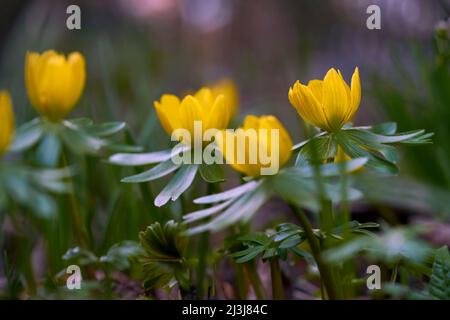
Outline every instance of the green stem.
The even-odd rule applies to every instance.
[[[199,299],[203,299],[205,291],[204,284],[205,277],[207,264],[206,262],[207,258],[207,254],[209,247],[209,232],[205,232],[200,235],[198,250],[199,256],[197,272],[197,296]]]
[[[74,190],[73,181],[71,177],[68,183],[69,185],[68,201],[69,203],[69,213],[72,221],[72,225],[75,237],[77,241],[79,246],[83,248],[87,248],[88,244],[87,238],[87,234],[85,229],[83,226],[81,215],[79,211],[75,194]],[[62,159],[63,167],[67,167],[68,163],[66,155],[64,150],[62,154]]]
[[[242,300],[247,299],[247,282],[244,273],[244,269],[242,264],[239,264],[233,261],[232,263],[235,275],[236,287],[237,287],[238,295],[237,299]]]
[[[139,183],[139,187],[144,203],[149,203],[145,207],[153,221],[162,223],[162,216],[168,216],[164,208],[158,208],[153,205],[153,199],[155,199],[151,188],[150,182],[146,183]],[[134,139],[130,131],[127,129],[125,132],[125,142],[132,145],[136,145]],[[132,171],[136,174],[140,173],[139,169],[135,166]]]
[[[390,282],[393,283],[395,283],[397,279],[398,271],[398,263],[397,263],[392,271]]]
[[[272,286],[272,298],[275,300],[283,300],[284,298],[284,291],[282,281],[281,270],[278,258],[271,258],[270,261],[271,278]]]
[[[266,296],[265,291],[258,273],[256,269],[256,266],[255,261],[249,261],[245,266],[245,270],[255,292],[257,299],[261,300],[265,300]]]
[[[199,256],[197,272],[197,296],[200,300],[204,297],[205,290],[205,286],[204,282],[206,273],[207,265],[207,255],[209,248],[209,243],[210,237],[209,232],[205,231],[200,235],[198,251]],[[220,186],[216,183],[209,183],[207,193],[209,195],[220,191]],[[184,215],[187,212],[183,212]]]
[[[305,233],[305,235],[309,243],[314,258],[317,264],[322,280],[327,292],[329,299],[337,299],[337,292],[335,288],[331,271],[328,267],[323,261],[321,257],[321,250],[320,245],[318,240],[314,234],[313,229],[308,219],[302,210],[293,205],[290,205],[291,209],[297,217]]]

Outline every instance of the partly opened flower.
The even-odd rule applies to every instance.
[[[235,83],[231,79],[227,78],[224,78],[212,85],[212,92],[217,96],[221,94],[225,95],[225,103],[229,106],[231,118],[232,118],[237,114],[239,105],[239,91]]]
[[[324,80],[310,80],[307,86],[302,84],[298,80],[289,90],[288,96],[290,103],[294,106],[301,117],[307,122],[326,131],[331,132],[337,131],[346,123],[352,119],[359,106],[361,98],[361,90],[359,72],[356,67],[351,80],[351,86],[349,87],[343,78],[341,72],[331,68],[325,76]]]
[[[11,142],[14,134],[15,129],[15,125],[13,109],[11,99],[9,93],[6,91],[0,91],[0,155],[4,153],[7,149]]]
[[[62,119],[72,110],[82,94],[85,82],[86,74],[85,61],[83,55],[77,52],[70,53],[67,58],[62,54],[49,50],[41,54],[34,52],[28,52],[26,56],[25,69],[25,81],[29,99],[36,110],[51,121],[58,121]]]
[[[231,112],[230,107],[227,103],[223,94],[215,95],[211,89],[207,88],[203,88],[193,95],[188,95],[181,100],[177,96],[168,94],[163,95],[160,101],[155,101],[154,105],[157,115],[162,126],[167,133],[171,135],[178,129],[187,129],[192,137],[194,137],[194,121],[201,121],[203,131],[210,129],[222,129],[226,128],[230,120]]]
[[[236,170],[249,176],[270,175],[277,173],[279,168],[283,166],[290,158],[292,146],[292,141],[287,131],[277,118],[271,115],[258,117],[253,115],[250,115],[245,118],[243,127],[233,132],[221,131],[216,137],[216,142],[220,151],[229,164]]]

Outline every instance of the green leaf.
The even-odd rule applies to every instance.
[[[433,298],[425,291],[419,291],[412,288],[406,285],[402,285],[398,283],[384,283],[381,285],[383,294],[387,294],[392,298],[396,300],[429,300]]]
[[[233,200],[233,199],[226,201],[217,205],[204,209],[193,212],[190,213],[183,216],[184,223],[186,224],[194,222],[203,219],[221,211],[231,204]]]
[[[131,264],[130,263],[130,258],[137,257],[144,254],[143,248],[139,246],[139,244],[133,241],[123,241],[112,246],[108,251],[106,255],[100,257],[100,262],[104,263],[108,263],[113,265],[119,270],[124,270],[129,268]]]
[[[392,163],[396,164],[399,160],[399,154],[396,148],[392,146],[391,146],[386,145],[381,148],[378,149],[378,152],[380,152],[386,160],[387,160]]]
[[[231,257],[236,258],[236,262],[239,263],[244,263],[249,261],[253,259],[263,252],[264,252],[265,248],[264,246],[257,246],[255,247],[251,247],[239,252],[230,255]]]
[[[190,187],[194,180],[198,169],[198,165],[183,165],[165,187],[157,196],[154,201],[155,206],[160,207],[166,204],[169,200],[176,201],[179,197],[182,194]]]
[[[417,238],[418,228],[397,227],[392,229],[388,228],[380,235],[362,236],[357,237],[342,245],[324,252],[324,260],[337,262],[352,258],[357,254],[361,252],[367,253],[371,257],[383,261],[389,265],[393,265],[402,261],[410,261],[416,263],[423,262],[430,253],[430,248],[428,244]]]
[[[435,259],[432,268],[432,272],[428,286],[428,292],[433,296],[439,299],[446,300],[450,300],[450,255],[447,246],[444,246],[437,250],[436,251]]]
[[[425,135],[428,139],[433,133],[425,133],[425,130],[421,129],[412,131],[389,135],[377,134],[370,130],[359,129],[355,128],[351,128],[349,129],[343,130],[340,132],[351,136],[355,139],[359,139],[360,143],[369,145],[374,144],[399,143],[403,143],[409,140],[419,139]]]
[[[71,123],[76,126],[83,127],[87,127],[93,125],[93,120],[92,120],[88,118],[83,117],[81,118],[76,118],[68,120],[66,120],[66,121]]]
[[[294,246],[296,247],[292,247],[288,250],[300,257],[303,257],[309,265],[314,266],[316,265],[316,263],[311,253],[301,248]]]
[[[290,230],[281,231],[276,233],[273,240],[276,242],[280,242],[286,239],[295,235],[299,235],[298,234],[303,231],[301,229],[297,227],[296,229]]]
[[[51,197],[40,190],[30,180],[29,172],[19,167],[19,168],[12,169],[2,175],[3,185],[10,198],[16,202],[29,209],[39,218],[46,219],[53,217],[56,212],[56,205],[54,201]]]
[[[396,165],[388,160],[384,159],[377,155],[366,150],[372,148],[383,148],[384,146],[372,141],[370,142],[364,140],[356,139],[354,135],[350,135],[343,131],[341,131],[339,135],[336,135],[336,138],[339,144],[342,148],[344,152],[352,158],[367,158],[368,160],[365,167],[381,174],[390,175],[394,175],[398,173],[398,169]],[[360,146],[362,142],[364,145]]]
[[[124,178],[120,181],[126,183],[140,183],[155,180],[167,175],[178,169],[181,165],[176,164],[175,165],[171,159],[160,163],[156,166],[142,173]]]
[[[342,187],[338,184],[322,183],[323,190],[318,188],[317,182],[313,179],[307,178],[294,174],[289,174],[289,171],[283,170],[277,175],[270,179],[272,188],[277,195],[286,201],[308,209],[315,212],[320,209],[321,205],[319,200],[322,195],[336,203],[342,201],[356,200],[362,196],[362,193],[355,189],[348,186],[346,194],[342,193]]]
[[[73,126],[72,127],[64,126],[64,129],[62,131],[62,138],[66,146],[71,149],[74,153],[81,154],[86,154],[97,155],[102,147],[104,147],[107,143],[103,140],[89,135]]]
[[[126,125],[125,122],[107,122],[105,123],[97,124],[89,126],[85,129],[88,134],[93,135],[99,137],[107,137],[115,134],[119,132],[124,129]]]
[[[170,149],[161,151],[146,153],[120,153],[112,155],[109,159],[109,163],[126,166],[138,166],[151,164],[163,162],[171,159],[173,156],[189,150],[191,148],[187,147],[175,147],[174,149]]]
[[[36,152],[36,156],[37,160],[41,165],[49,167],[57,167],[60,159],[61,149],[61,142],[59,137],[53,132],[48,132],[50,133],[45,134],[38,147]]]
[[[318,165],[320,176],[325,177],[338,176],[344,173],[348,173],[358,169],[366,164],[368,160],[367,158],[356,158],[351,160],[337,163],[331,163],[320,165]],[[307,178],[311,178],[315,177],[316,173],[316,168],[312,165],[307,165],[300,167],[293,167],[282,170],[284,175],[296,175],[300,177]]]
[[[294,145],[291,150],[295,151],[301,148],[311,141],[313,139],[321,137],[328,134],[328,132],[322,131],[313,137],[307,140],[301,142]]]
[[[84,266],[96,263],[98,262],[98,259],[96,255],[90,251],[79,247],[75,247],[70,249],[64,254],[62,258],[67,261],[68,261]]]
[[[288,249],[294,247],[295,247],[301,243],[305,240],[305,236],[295,235],[284,240],[280,243],[279,248],[284,248]]]
[[[242,236],[239,237],[238,240],[245,243],[253,243],[263,245],[265,246],[269,244],[270,243],[270,239],[268,238],[266,234],[262,233],[249,233],[251,234],[246,234]]]
[[[216,183],[220,182],[225,181],[225,178],[223,169],[221,165],[217,164],[213,164],[207,165],[208,164],[204,164],[200,165],[200,173],[202,177],[206,182],[211,183]]]
[[[337,146],[334,139],[333,139],[332,135],[326,135],[324,136],[314,137],[307,142],[300,150],[297,156],[295,164],[296,167],[301,167],[305,165],[308,165],[315,160],[315,162],[319,162],[323,160],[326,160],[335,156],[337,151]]]
[[[30,169],[29,174],[32,180],[33,184],[37,185],[41,188],[47,190],[51,192],[60,193],[65,193],[69,191],[69,185],[62,180],[71,176],[72,176],[72,171],[66,167],[62,169],[44,169],[38,170]]]
[[[191,235],[203,232],[208,230],[217,231],[233,224],[239,221],[247,222],[267,200],[271,194],[268,188],[267,189],[263,183],[257,188],[249,192],[244,194],[240,197],[221,213],[219,214],[209,222],[202,225],[191,228],[186,231],[186,234]]]
[[[120,144],[116,143],[108,142],[108,144],[104,147],[108,150],[112,152],[132,153],[141,152],[143,151],[143,147],[139,146],[124,144]]]
[[[384,135],[391,135],[396,133],[397,129],[397,124],[394,122],[387,122],[372,126],[371,130],[370,128],[369,130],[374,133]]]
[[[181,235],[183,229],[181,225],[171,220],[164,225],[164,228],[157,222],[147,227],[147,229],[139,234],[140,242],[144,252],[140,258],[143,268],[143,277],[144,275],[143,285],[145,290],[149,290],[158,287],[163,287],[169,284],[172,279],[176,279],[182,288],[187,286],[184,276],[189,270],[184,256],[187,246],[187,239]]]
[[[27,149],[37,143],[37,142],[41,137],[43,133],[43,129],[41,125],[41,119],[37,118],[19,127],[16,131],[14,140],[12,144],[8,150],[12,152],[18,152]]]
[[[201,197],[194,200],[193,202],[197,204],[206,204],[219,202],[232,199],[240,196],[241,195],[256,189],[262,182],[256,181],[251,181],[232,189],[219,193],[212,195]]]
[[[279,256],[278,255],[278,249],[276,248],[267,248],[266,250],[265,248],[264,255],[263,253],[262,259],[265,260]]]

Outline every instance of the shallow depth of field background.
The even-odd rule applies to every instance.
[[[182,94],[224,77],[233,78],[240,90],[240,121],[247,114],[275,114],[286,126],[296,143],[304,138],[303,125],[287,98],[288,87],[298,79],[303,82],[322,77],[330,67],[339,68],[348,82],[356,65],[360,68],[362,87],[362,101],[355,123],[362,125],[390,120],[398,122],[400,131],[422,128],[435,133],[433,145],[408,148],[402,148],[401,175],[408,187],[400,183],[398,193],[382,193],[373,198],[381,199],[379,203],[364,202],[355,204],[353,214],[361,221],[380,213],[398,222],[414,223],[419,219],[436,219],[448,213],[450,174],[449,122],[450,118],[450,86],[448,73],[441,75],[434,68],[441,58],[434,42],[436,24],[449,16],[450,1],[395,0],[295,1],[251,0],[242,1],[218,0],[111,0],[63,1],[59,0],[21,1],[8,0],[0,2],[0,87],[11,91],[18,125],[35,117],[36,113],[29,103],[24,86],[23,71],[26,50],[43,51],[51,48],[63,52],[80,51],[85,55],[88,69],[86,87],[81,100],[71,117],[86,116],[98,121],[126,121],[136,143],[151,151],[169,147],[169,140],[156,119],[152,103],[164,93]],[[111,203],[111,198],[123,192],[133,193],[133,187],[122,187],[119,182],[124,173],[114,174],[105,163],[96,163],[97,176],[88,178],[87,185],[98,193],[90,230],[98,252],[121,240],[137,240],[137,235],[148,223],[148,217],[142,216],[137,202]],[[38,233],[31,232],[28,236],[37,235],[29,244],[37,274],[45,274],[49,266],[40,253],[42,248]],[[278,215],[280,205],[275,201],[264,209],[255,225],[256,230],[270,221],[292,219]],[[77,3],[81,8],[81,30],[66,29],[66,6]],[[367,30],[366,25],[366,9],[372,3],[381,7],[381,30]],[[6,223],[0,233],[0,248],[8,248],[15,236]],[[420,195],[413,204],[402,195],[403,188],[413,188]],[[443,223],[439,244],[450,243],[450,229]],[[60,256],[73,244],[67,239],[56,250]],[[56,260],[51,263],[55,271],[64,265]],[[154,189],[159,191],[164,182],[156,182]],[[176,203],[171,214],[179,218]]]

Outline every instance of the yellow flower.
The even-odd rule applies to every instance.
[[[339,146],[338,145],[336,154],[334,158],[334,163],[338,163],[347,161],[351,160],[351,157],[346,154],[343,150],[342,147]]]
[[[351,89],[344,80],[341,73],[332,68],[326,74],[324,80],[311,80],[306,87],[298,81],[289,89],[288,97],[290,102],[295,108],[301,117],[307,122],[326,131],[331,132],[339,130],[343,125],[352,119],[359,106],[361,98],[361,90],[359,72],[357,67],[356,67],[351,80]]]
[[[188,95],[181,100],[177,96],[169,94],[164,94],[159,101],[155,101],[154,105],[159,121],[166,132],[170,135],[177,129],[187,129],[193,138],[194,136],[194,121],[202,121],[202,131],[210,129],[223,129],[227,127],[230,120],[230,107],[226,104],[226,100],[222,94],[217,95],[213,94],[212,90],[208,88],[202,88],[193,95]]]
[[[269,168],[276,162],[276,170],[272,174],[276,173],[289,159],[291,155],[292,141],[287,131],[277,118],[271,115],[256,117],[258,116],[250,115],[244,119],[243,127],[233,132],[221,131],[221,138],[216,134],[216,141],[218,148],[223,156],[234,169],[249,176],[258,176],[263,174],[262,169]],[[278,130],[278,141],[272,141],[271,130],[274,129]],[[239,161],[240,158],[245,161]]]
[[[213,94],[217,96],[217,95],[222,94],[225,96],[225,103],[229,106],[230,110],[230,118],[233,118],[237,114],[239,106],[239,91],[235,83],[231,79],[227,78],[223,78],[214,84],[212,87]]]
[[[25,67],[25,81],[28,94],[31,103],[38,112],[47,118],[52,121],[58,121],[64,118],[73,108],[79,99],[83,91],[86,75],[86,70],[84,57],[81,53],[75,52],[69,54],[67,58],[62,54],[59,54],[52,50],[48,50],[41,54],[34,52],[28,52],[26,56]]]
[[[12,140],[14,134],[15,128],[15,123],[13,109],[11,99],[9,93],[6,91],[0,91],[0,155],[4,153],[7,149]]]

